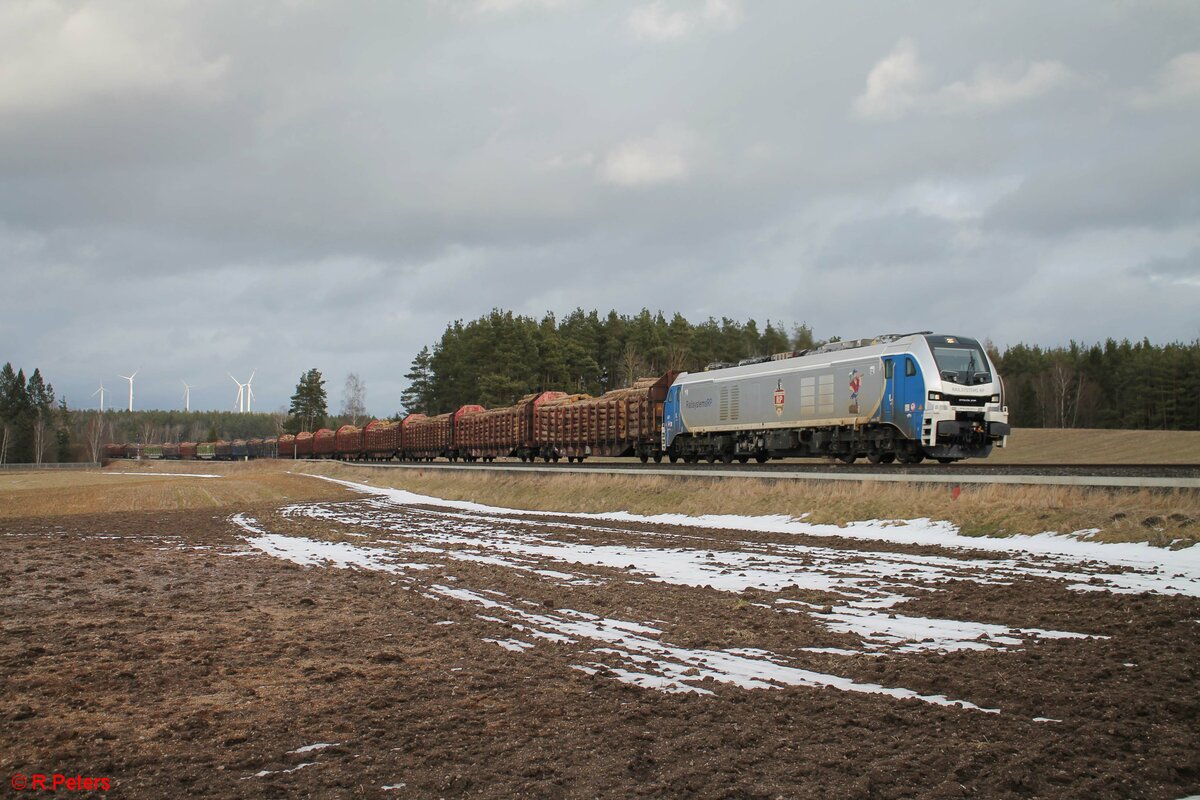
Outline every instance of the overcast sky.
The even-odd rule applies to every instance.
[[[456,318],[471,319],[497,306],[536,316],[580,307],[794,322],[807,321],[823,338],[920,329],[1050,345],[1110,337],[1194,340],[1200,330],[1200,2],[801,3],[794,0],[375,0],[101,0],[3,0],[0,20],[0,359],[42,371],[78,407],[103,380],[111,402],[125,402],[125,375],[137,368],[137,407],[181,407],[184,379],[193,385],[192,408],[231,408],[237,391],[227,372],[254,379],[258,410],[283,407],[305,368],[322,369],[336,411],[347,371],[362,375],[374,414],[394,414],[412,357]]]

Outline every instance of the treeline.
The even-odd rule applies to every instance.
[[[1137,343],[1109,339],[1105,343],[1085,346],[1072,341],[1069,346],[1045,349],[1018,343],[1001,353],[990,351],[1005,382],[1011,422],[1016,427],[1200,430],[1200,341],[1155,345],[1145,339]]]
[[[768,321],[761,330],[755,320],[712,319],[694,324],[676,312],[671,318],[645,310],[633,317],[578,309],[560,320],[549,314],[539,319],[498,310],[471,322],[456,321],[448,326],[439,341],[416,355],[401,402],[407,412],[443,413],[471,403],[502,407],[533,391],[554,390],[598,394],[668,370],[700,371],[708,364],[813,347],[822,343],[807,324],[788,327]],[[1003,351],[987,346],[1005,380],[1011,419],[1016,427],[1060,427],[1200,429],[1200,342],[1160,344],[1109,340],[1102,344],[1044,348],[1019,343]]]
[[[68,413],[64,402],[56,406],[53,385],[45,381],[37,367],[27,379],[23,368],[15,370],[10,362],[0,369],[0,463],[43,463],[70,459],[70,439],[67,422]]]
[[[282,428],[284,415],[280,413],[244,413],[225,411],[140,410],[136,411],[118,410],[98,411],[77,410],[70,412],[72,439],[88,445],[94,436],[102,447],[104,443],[172,443],[184,441],[206,442],[221,439],[243,439],[276,435]]]
[[[438,343],[420,350],[407,377],[411,384],[400,399],[407,412],[444,413],[471,402],[491,407],[510,404],[524,395],[545,389],[594,394],[631,384],[636,378],[673,370],[695,371],[712,362],[730,362],[761,354],[811,347],[814,343],[810,327],[801,324],[790,331],[769,321],[761,330],[754,319],[744,323],[727,318],[692,323],[677,312],[668,320],[663,313],[645,310],[633,317],[610,312],[602,318],[597,311],[576,310],[560,320],[550,313],[539,320],[500,309],[471,322],[456,321],[448,326]]]

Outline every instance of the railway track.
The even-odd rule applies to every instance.
[[[578,464],[519,463],[371,462],[344,462],[352,466],[380,468],[527,472],[559,474],[568,473],[659,475],[674,477],[728,478],[733,477],[784,480],[878,481],[887,482],[987,484],[1024,484],[1132,488],[1175,488],[1200,489],[1200,465],[1112,464],[1086,465],[1038,464],[1018,465],[972,464],[938,465],[851,465],[820,463],[770,463],[762,465],[652,464],[601,462]]]

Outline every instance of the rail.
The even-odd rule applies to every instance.
[[[1200,489],[1200,477],[1176,475],[1160,476],[1135,475],[1041,474],[1002,474],[965,471],[951,472],[886,471],[832,471],[824,472],[782,469],[768,470],[649,466],[606,467],[598,465],[589,467],[560,465],[550,466],[503,464],[465,464],[358,462],[338,462],[350,466],[365,468],[435,470],[466,470],[552,473],[655,475],[679,478],[736,478],[766,480],[808,480],[961,484],[1003,484],[1073,486],[1099,488]]]

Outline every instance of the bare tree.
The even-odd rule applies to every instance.
[[[85,439],[91,455],[91,461],[95,462],[99,462],[103,443],[105,425],[101,413],[97,412],[90,419],[87,425]]]
[[[690,354],[689,348],[685,345],[673,342],[667,345],[666,352],[667,370],[672,371],[682,371],[686,367]]]
[[[357,425],[359,420],[366,416],[365,398],[366,394],[366,386],[356,373],[349,373],[345,380],[341,410],[341,416],[349,418],[349,424]]]
[[[151,421],[144,421],[140,427],[141,439],[141,443],[144,445],[161,441],[156,436],[157,428]]]
[[[633,386],[637,379],[645,369],[644,362],[637,348],[632,342],[628,342],[621,356],[621,367],[627,382],[627,386]]]

